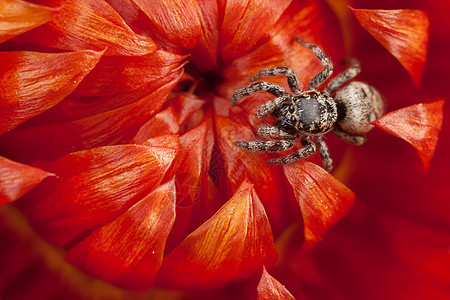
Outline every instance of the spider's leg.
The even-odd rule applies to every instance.
[[[329,83],[325,89],[325,92],[329,94],[330,95],[332,94],[344,84],[348,81],[356,76],[360,73],[361,69],[359,62],[355,59],[351,59],[350,62],[350,67],[332,80]]]
[[[284,103],[289,102],[291,98],[289,94],[285,94],[281,96],[267,102],[259,107],[257,114],[258,118],[262,119],[266,117],[276,109],[282,105]]]
[[[283,151],[293,147],[295,139],[285,139],[287,140],[273,141],[265,141],[261,142],[257,141],[245,142],[235,142],[235,146],[236,145],[244,149],[252,151],[269,151],[274,152]]]
[[[332,131],[333,134],[338,137],[349,143],[354,144],[359,146],[365,144],[367,140],[368,139],[364,136],[359,136],[353,135],[344,131],[340,129],[335,127]]]
[[[333,72],[333,65],[329,58],[325,56],[325,55],[321,49],[316,45],[309,43],[308,43],[297,37],[294,37],[294,40],[301,44],[303,46],[312,50],[314,54],[315,54],[325,68],[325,70],[324,70],[313,77],[310,81],[307,89],[314,90],[319,86],[331,76]]]
[[[280,130],[278,127],[274,126],[262,125],[258,127],[258,135],[264,137],[274,137],[291,139],[296,138],[296,135]]]
[[[233,105],[237,105],[240,101],[239,100],[244,97],[252,95],[259,91],[269,92],[275,96],[279,97],[286,93],[285,92],[284,88],[276,84],[268,82],[261,81],[259,82],[255,82],[246,87],[240,89],[235,91],[232,98],[232,103]]]
[[[332,170],[333,166],[333,161],[330,154],[329,150],[322,136],[318,136],[315,141],[317,146],[317,150],[322,160],[323,164],[325,170],[329,172]]]
[[[316,152],[316,145],[312,142],[311,142],[309,137],[306,137],[302,142],[303,148],[298,151],[284,157],[269,160],[268,163],[271,164],[288,164],[295,161],[299,159],[305,158],[310,156]]]
[[[275,67],[277,68],[267,69],[263,69],[254,75],[249,81],[253,82],[264,76],[278,76],[283,74],[286,76],[289,87],[292,92],[295,93],[299,91],[298,86],[299,86],[299,82],[297,77],[291,68],[287,67]]]

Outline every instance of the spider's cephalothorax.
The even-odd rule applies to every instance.
[[[271,69],[263,69],[251,78],[252,84],[235,92],[232,99],[234,105],[238,104],[240,99],[260,91],[272,93],[276,98],[260,106],[257,114],[260,119],[272,114],[277,120],[274,126],[263,125],[258,128],[259,136],[281,138],[277,140],[241,142],[235,142],[236,145],[248,150],[259,151],[282,151],[293,147],[296,139],[300,138],[303,147],[298,151],[284,157],[267,161],[273,164],[285,164],[311,155],[318,151],[324,163],[324,168],[329,172],[332,168],[332,160],[322,135],[330,131],[345,141],[358,145],[363,145],[366,141],[365,134],[374,127],[369,123],[380,117],[383,113],[383,99],[376,89],[363,82],[353,82],[339,89],[344,84],[357,75],[360,71],[360,65],[356,60],[352,60],[350,67],[331,81],[323,91],[318,91],[317,87],[330,77],[333,71],[333,65],[318,46],[306,42],[294,36],[295,40],[305,47],[311,49],[325,67],[323,71],[313,77],[309,83],[308,91],[302,91],[298,88],[299,82],[292,69],[285,67],[279,67]],[[282,74],[286,76],[292,94],[286,93],[283,87],[269,82],[262,81],[254,82],[262,76],[277,76]]]

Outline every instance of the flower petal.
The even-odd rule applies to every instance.
[[[168,74],[181,67],[181,62],[186,56],[177,55],[166,51],[159,50],[150,54],[139,56],[106,56],[101,59],[98,64],[86,78],[78,87],[74,93],[74,97],[79,96],[101,96],[119,94],[133,91],[145,85],[148,90],[155,90],[167,82]]]
[[[132,0],[149,18],[154,28],[149,28],[150,36],[154,36],[156,41],[162,42],[166,39],[182,48],[190,49],[193,48],[198,41],[201,33],[200,18],[201,11],[197,1],[191,0],[173,0],[169,2],[165,2],[154,0]]]
[[[175,185],[173,180],[161,186],[138,202],[120,216],[110,223],[98,229],[81,242],[67,252],[66,259],[92,276],[102,279],[124,288],[145,290],[152,286],[154,278],[162,263],[165,243],[175,218]]]
[[[160,281],[174,286],[191,288],[196,287],[203,289],[207,287],[220,286],[233,280],[246,278],[254,273],[264,265],[272,265],[275,261],[277,256],[269,223],[263,207],[251,183],[245,179],[234,195],[217,213],[192,233],[164,259],[159,276]]]
[[[158,112],[172,89],[177,83],[182,71],[180,70],[172,75],[177,77],[170,82],[154,92],[150,94],[148,90],[144,87],[131,96],[127,94],[121,96],[120,100],[136,100],[127,105],[71,121],[52,123],[34,127],[20,128],[0,137],[0,147],[17,159],[28,161],[43,160],[51,160],[71,152],[106,145],[124,143],[128,143],[143,124],[157,112]],[[93,109],[104,109],[108,105],[104,103],[94,103]],[[86,109],[91,110],[88,104]]]
[[[224,191],[226,195],[229,195],[238,188],[239,184],[247,177],[255,184],[255,188],[268,214],[273,230],[276,231],[282,227],[281,223],[288,221],[291,210],[287,208],[289,198],[285,191],[289,189],[283,181],[285,179],[278,172],[277,166],[269,165],[266,161],[270,158],[266,154],[250,152],[238,147],[234,143],[237,141],[243,141],[254,140],[255,136],[251,131],[248,125],[244,125],[239,121],[234,122],[227,118],[216,116],[216,129],[219,148],[224,160],[224,170],[221,167],[217,168],[217,174],[214,174],[217,179],[217,184],[220,190]],[[226,179],[221,179],[225,172]],[[224,182],[228,185],[224,187]]]
[[[0,79],[2,83],[2,88],[0,92],[0,134],[11,130],[27,120],[49,109],[58,103],[71,93],[83,78],[94,68],[103,53],[86,50],[77,52],[56,54],[17,51],[15,52],[4,52],[0,53]]]
[[[19,0],[3,0],[0,6],[0,43],[5,41],[43,24],[51,20],[53,10],[47,7],[34,4]]]
[[[306,161],[301,161],[284,166],[286,176],[292,187],[303,215],[305,238],[306,241],[318,241],[325,234],[326,230],[342,218],[352,206],[355,197],[354,193],[345,186],[326,171],[314,164]]]
[[[174,110],[172,106],[169,106],[168,108],[154,116],[153,118],[141,127],[139,131],[133,139],[132,142],[138,144],[142,144],[150,138],[162,135],[176,133],[179,131],[179,127],[176,115]]]
[[[397,58],[404,68],[408,71],[416,86],[420,86],[424,70],[428,47],[429,21],[427,13],[420,10],[405,9],[395,10],[379,10],[357,9],[351,9],[361,25],[390,52],[393,56]]]
[[[158,48],[151,38],[142,36],[136,34],[129,28],[115,11],[104,1],[92,0],[52,0],[48,3],[59,8],[54,14],[52,21],[42,26],[23,36],[23,41],[43,46],[66,50],[79,50],[90,49],[100,51],[105,50],[105,55],[122,55],[129,56],[150,54]]]
[[[33,190],[33,195],[16,202],[36,229],[41,235],[54,244],[58,246],[66,245],[104,224],[116,218],[139,200],[157,187],[175,156],[176,152],[165,147],[152,147],[136,145],[120,145],[96,148],[73,153],[65,156],[54,162],[41,162],[41,167],[56,174],[60,178]]]
[[[255,47],[261,38],[266,35],[268,30],[272,28],[280,16],[293,0],[285,0],[277,1],[276,6],[271,0],[260,0],[252,1],[248,0],[242,1],[231,0],[225,2],[223,21],[220,34],[221,50],[222,57],[225,61],[233,59],[247,53],[250,49]]]
[[[286,287],[270,275],[264,266],[260,281],[257,288],[258,295],[257,298],[259,300],[263,300],[268,299],[266,300],[279,299],[296,299],[292,295],[286,288]]]
[[[419,104],[400,109],[389,113],[377,120],[373,122],[374,125],[388,133],[403,139],[412,145],[416,149],[424,167],[427,172],[438,141],[438,136],[442,126],[443,118],[443,110],[444,100],[440,100],[435,102],[427,104]]]
[[[0,205],[15,201],[37,185],[44,179],[49,176],[54,176],[54,175],[43,170],[26,165],[15,162],[0,156]]]

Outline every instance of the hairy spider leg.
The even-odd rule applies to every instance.
[[[318,46],[310,43],[308,43],[297,37],[294,37],[294,40],[301,44],[303,47],[311,49],[320,61],[325,68],[324,70],[313,77],[310,81],[308,87],[309,90],[315,90],[319,86],[331,76],[333,72],[333,64],[329,59]]]
[[[332,94],[344,84],[359,74],[361,70],[360,64],[359,64],[358,60],[354,59],[354,58],[350,60],[350,67],[338,75],[338,76],[331,80],[327,86],[324,91],[328,94],[330,95]]]
[[[281,130],[278,127],[274,126],[262,125],[258,127],[258,135],[262,137],[268,137],[287,138],[296,138],[296,135],[289,133],[285,132]]]
[[[281,96],[267,102],[259,107],[257,114],[258,118],[262,119],[266,117],[273,112],[283,104],[291,101],[291,97],[289,94],[285,94]]]
[[[264,141],[260,142],[255,141],[247,142],[235,142],[235,146],[236,145],[246,150],[255,151],[269,151],[274,152],[283,151],[291,148],[295,145],[294,144],[295,139],[285,139],[287,140],[271,141]]]
[[[310,156],[316,152],[316,146],[312,141],[311,143],[310,137],[305,137],[302,141],[303,148],[298,151],[288,155],[284,157],[268,160],[269,165],[270,164],[288,164],[295,161],[299,159],[305,158]]]
[[[340,129],[335,127],[334,129],[333,127],[332,133],[336,136],[349,143],[354,144],[360,146],[366,143],[367,139],[365,136],[359,136],[353,135],[344,131]]]
[[[298,79],[294,72],[291,68],[287,67],[278,67],[274,68],[268,69],[263,69],[256,73],[250,80],[252,83],[262,77],[269,76],[278,76],[284,74],[286,77],[290,90],[294,93],[301,91],[298,89],[299,83]]]
[[[268,82],[262,81],[258,82],[255,82],[246,87],[240,89],[235,91],[232,98],[232,105],[236,105],[241,102],[239,101],[238,100],[244,97],[252,95],[259,91],[269,92],[270,93],[277,97],[279,97],[286,93],[285,92],[284,88],[276,84]]]
[[[333,161],[330,154],[328,147],[323,139],[323,136],[317,136],[315,140],[316,146],[317,146],[317,150],[322,160],[323,164],[325,170],[329,172],[332,170],[333,166]]]

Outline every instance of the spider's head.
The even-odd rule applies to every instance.
[[[298,132],[303,135],[320,135],[330,131],[337,119],[337,111],[334,99],[323,93],[314,91],[309,91],[293,97],[293,101],[289,104],[283,105],[276,116],[278,119],[276,126],[286,132]]]

